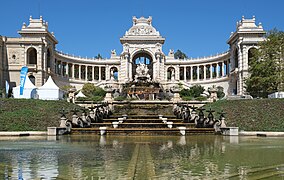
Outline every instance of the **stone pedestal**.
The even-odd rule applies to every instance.
[[[67,128],[59,127],[48,127],[47,130],[47,135],[50,136],[62,135],[66,133],[67,132]]]
[[[213,87],[209,89],[210,95],[209,101],[212,102],[214,102],[218,99],[217,94],[217,90],[215,86],[213,86]]]
[[[99,127],[100,131],[100,135],[105,135],[106,133],[106,131],[107,127]]]
[[[60,126],[59,127],[67,128],[66,127],[66,117],[61,117],[60,120]]]
[[[67,101],[71,103],[75,103],[75,95],[76,89],[74,88],[72,88],[68,90],[68,96]]]
[[[185,136],[186,132],[186,127],[176,127],[180,130],[180,134],[183,136]]]
[[[112,89],[108,88],[105,89],[106,93],[104,100],[106,102],[112,102],[114,100],[112,96]]]
[[[172,90],[174,95],[173,96],[173,102],[176,102],[181,101],[180,93],[180,89],[179,88],[175,88]]]
[[[225,128],[220,128],[223,135],[234,136],[238,136],[239,134],[239,128],[237,127],[223,127]]]

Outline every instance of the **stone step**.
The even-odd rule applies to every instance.
[[[159,123],[163,121],[161,119],[157,119],[157,118],[155,119],[129,119],[123,120],[124,122],[133,123],[141,123],[145,122],[149,123],[153,122],[151,123]],[[113,122],[118,121],[118,119],[104,119],[103,122]],[[180,119],[167,119],[167,121],[178,122],[182,122],[182,120]]]
[[[117,127],[122,128],[154,128],[167,128],[167,124],[163,123],[132,123],[124,122],[117,125],[119,126]],[[195,124],[193,123],[185,123],[179,122],[177,123],[173,123],[172,126],[175,127],[184,126],[190,128],[194,128],[195,126]],[[106,122],[102,123],[92,123],[91,126],[94,127],[100,127],[104,126],[109,127],[113,127],[113,124],[110,122]]]
[[[159,115],[155,114],[150,114],[146,115],[128,115],[127,119],[128,118],[135,119],[143,118],[144,119],[159,118]],[[116,118],[120,118],[124,115],[119,115],[115,114],[117,115],[112,115],[108,117],[112,119],[113,117],[114,119]],[[176,116],[172,115],[163,115],[164,118],[176,118]]]
[[[180,129],[176,128],[107,128],[106,130],[106,134],[132,134],[136,135],[140,134],[147,135],[180,135]],[[186,128],[185,130],[186,134],[215,134],[215,132],[214,128]],[[100,129],[98,128],[72,128],[71,133],[73,134],[92,133],[96,134],[100,134]]]

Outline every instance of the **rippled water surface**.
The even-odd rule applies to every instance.
[[[109,179],[284,179],[284,138],[256,137],[232,137],[201,135],[195,136],[175,136],[171,137],[159,136],[78,136],[46,137],[15,137],[9,138],[0,137],[0,179]]]

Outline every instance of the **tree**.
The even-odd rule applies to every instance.
[[[275,29],[268,32],[265,41],[259,43],[259,49],[252,51],[252,56],[249,60],[249,77],[245,80],[246,88],[247,92],[254,97],[267,97],[267,95],[277,91],[284,91],[283,83],[284,71],[283,73],[284,67],[284,61],[283,57],[284,53],[284,32]]]
[[[84,93],[87,97],[91,97],[98,96],[104,97],[106,93],[102,88],[94,86],[92,83],[86,83],[82,88],[83,95]]]
[[[224,89],[223,87],[219,86],[217,88],[217,97],[220,99],[224,97],[225,96]]]
[[[184,97],[188,96],[196,98],[197,97],[201,96],[201,95],[205,90],[203,86],[199,85],[195,85],[193,86],[189,89],[182,89],[180,93],[181,96]]]
[[[97,56],[95,56],[95,59],[103,59],[103,58],[99,52]]]
[[[177,50],[174,54],[174,58],[177,59],[186,59],[187,57],[187,55],[180,50]]]

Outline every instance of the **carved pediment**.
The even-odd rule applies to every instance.
[[[152,18],[150,17],[146,19],[147,18],[142,17],[137,19],[136,17],[133,17],[133,25],[127,32],[126,30],[125,36],[130,36],[149,35],[159,36],[160,35],[158,31],[152,26]]]

